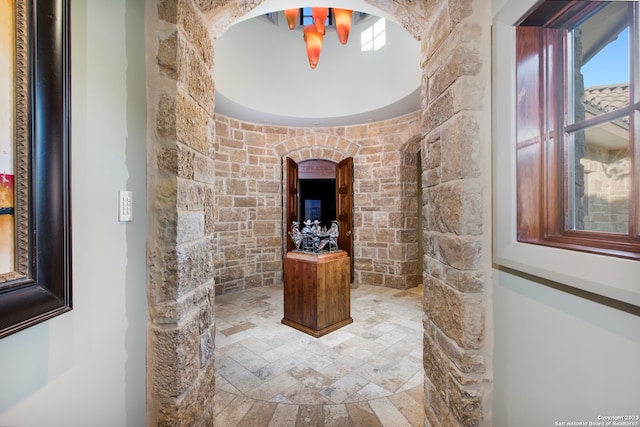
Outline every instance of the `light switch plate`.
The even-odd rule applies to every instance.
[[[132,191],[120,190],[119,192],[118,215],[118,220],[121,222],[129,222],[133,220],[132,199]]]

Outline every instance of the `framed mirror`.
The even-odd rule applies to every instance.
[[[72,309],[71,264],[70,170],[70,72],[69,0],[2,0],[0,4],[0,115],[3,122],[0,126],[0,338],[16,332],[68,311]]]

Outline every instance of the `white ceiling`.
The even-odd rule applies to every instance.
[[[377,16],[370,16],[360,21],[355,19],[347,45],[341,45],[333,29],[327,29],[317,69],[311,69],[308,63],[302,29],[289,30],[281,12],[276,14],[274,23],[260,14],[235,24],[216,40],[214,48],[216,55],[215,69],[216,95],[215,109],[217,113],[251,122],[287,126],[339,126],[379,121],[419,110],[421,76],[419,62],[421,45],[395,22],[385,17],[385,45],[376,51],[361,51],[361,33],[369,30],[384,14],[376,9]],[[369,14],[373,11],[371,6],[366,6]]]

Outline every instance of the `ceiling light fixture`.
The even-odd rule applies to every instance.
[[[316,7],[312,7],[312,13],[313,23],[305,26],[303,30],[303,38],[305,42],[309,64],[312,69],[316,69],[319,59],[324,35],[326,31],[325,23],[331,9],[337,33],[340,43],[344,45],[347,43],[352,22],[353,11],[343,9]],[[299,9],[287,9],[283,11],[289,28],[292,31],[298,18]]]

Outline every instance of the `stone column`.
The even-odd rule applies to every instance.
[[[147,393],[148,425],[179,426],[213,425],[213,402],[215,375],[213,352],[215,335],[213,261],[213,188],[215,173],[213,143],[213,59],[212,43],[200,12],[191,0],[160,0],[151,3],[149,13],[154,27],[148,29],[148,42],[156,47],[155,59],[148,62],[149,88],[149,104],[148,193],[149,197],[148,264],[149,277],[148,300],[149,320],[147,340]]]
[[[488,112],[490,108],[489,9],[488,1],[450,0],[439,2],[429,2],[423,47],[423,139],[422,144],[423,166],[423,207],[425,264],[424,275],[424,346],[426,426],[477,426],[487,422],[485,415],[485,400],[491,389],[487,363],[490,353],[486,348],[486,293],[485,284],[490,273],[490,210],[487,201],[490,197],[490,121]]]

